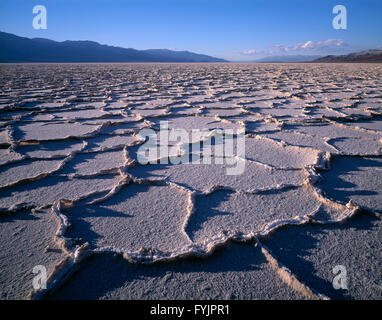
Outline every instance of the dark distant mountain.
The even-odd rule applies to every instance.
[[[312,61],[322,56],[317,55],[314,55],[310,56],[306,55],[287,55],[283,56],[270,56],[259,59],[250,62],[303,62]]]
[[[39,38],[32,39],[18,36],[8,33],[0,32],[0,62],[227,62],[224,60],[206,55],[193,53],[188,51],[175,51],[164,49],[158,49],[140,50],[104,45],[91,41],[67,41],[59,42],[47,39]]]
[[[381,63],[382,61],[382,50],[378,50],[374,49],[375,50],[366,50],[359,52],[352,53],[345,55],[340,55],[335,56],[333,55],[329,55],[315,60],[312,62],[362,62],[377,63],[375,62]]]

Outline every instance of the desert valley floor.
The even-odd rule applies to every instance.
[[[0,71],[0,299],[366,299],[382,299],[382,64],[242,64],[224,63],[220,64],[2,64]],[[168,121],[169,130],[208,129],[212,135],[220,129],[245,129],[245,156],[235,160],[245,163],[245,171],[238,175],[226,175],[227,164],[214,161],[210,164],[173,163],[141,164],[137,159],[137,152],[143,142],[138,133],[143,129],[159,130],[161,121]],[[44,266],[48,273],[47,289],[33,289],[34,266]],[[347,289],[334,289],[335,266],[345,266]],[[172,148],[182,157],[191,149],[184,145],[175,143]]]

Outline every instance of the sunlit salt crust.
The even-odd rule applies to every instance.
[[[381,232],[380,216],[381,212],[382,95],[381,66],[373,64],[320,65],[302,64],[16,64],[1,66],[0,125],[0,180],[1,248],[0,299],[32,298],[151,299],[155,298],[218,299],[275,299],[380,298],[380,282],[373,274],[380,269],[381,253],[377,239]],[[144,142],[139,135],[141,129],[159,130],[165,120],[170,130],[182,129],[189,133],[196,129],[215,130],[213,136],[225,129],[245,131],[245,153],[234,158],[246,166],[240,175],[226,175],[228,164],[214,153],[211,164],[174,163],[170,160],[180,153],[184,159],[192,156],[191,143],[199,143],[200,137],[182,144],[171,140],[171,157],[167,163],[139,163],[137,153]],[[347,265],[365,269],[366,274],[357,271],[350,276],[355,283],[345,296],[330,290],[331,268],[340,261]],[[46,265],[49,277],[47,290],[31,290],[32,267],[39,264]],[[105,283],[93,281],[105,277]],[[211,150],[216,152],[216,141]]]

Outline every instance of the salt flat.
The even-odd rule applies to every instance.
[[[382,299],[382,251],[380,247],[382,202],[382,65],[376,64],[227,64],[0,64],[0,299],[210,299]],[[139,163],[138,151],[145,142],[140,135],[142,128],[158,134],[163,121],[167,121],[169,131],[203,129],[215,133],[221,130],[243,130],[245,135],[245,154],[230,157],[245,165],[243,173],[227,176],[227,164],[214,154],[211,163]],[[173,149],[167,159],[158,156],[157,162],[200,155],[191,148],[196,143],[206,143],[205,137],[191,139],[186,143],[168,142]],[[48,273],[47,289],[34,289],[32,268],[37,265],[43,265]],[[339,265],[345,266],[348,274],[347,289],[333,289],[333,268]],[[220,149],[216,135],[211,151]]]

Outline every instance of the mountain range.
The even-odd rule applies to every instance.
[[[377,62],[381,63],[382,61],[382,50],[373,49],[371,50],[366,50],[359,52],[352,53],[345,55],[341,55],[333,56],[335,55],[330,55],[313,60],[313,62],[366,62],[373,63]]]
[[[251,61],[252,62],[305,62],[312,61],[316,59],[322,57],[318,55],[284,55],[282,56],[270,56]]]
[[[165,49],[158,49],[138,50],[131,48],[125,48],[99,44],[93,41],[65,41],[59,42],[42,38],[29,38],[17,36],[9,33],[0,32],[0,62],[4,63],[15,62],[227,62],[226,60],[187,51],[176,51]]]
[[[4,32],[0,32],[0,63],[20,62],[228,62],[227,60],[187,51],[177,51],[165,49],[155,49],[139,50],[131,48],[125,48],[100,44],[93,41],[64,41],[60,42],[42,38],[27,38]],[[382,50],[373,49],[343,55],[313,56],[301,55],[269,56],[253,61],[241,61],[244,62],[382,62]]]

